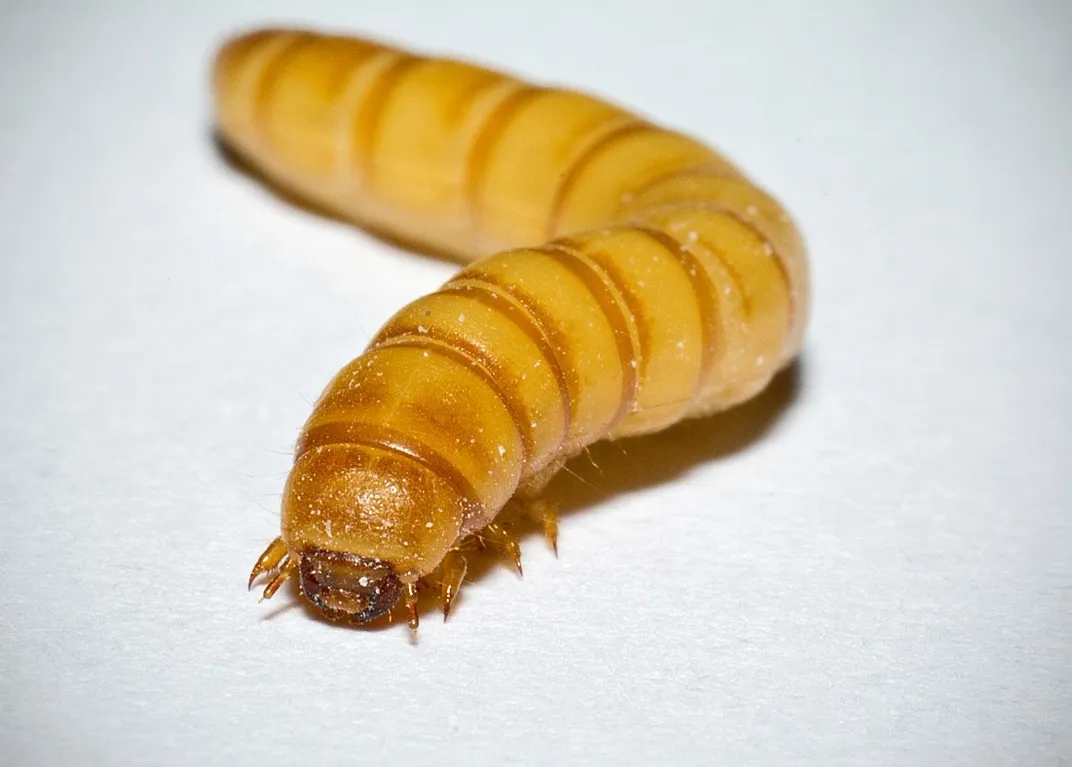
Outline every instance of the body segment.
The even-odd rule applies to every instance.
[[[235,38],[221,49],[214,71],[218,125],[225,142],[276,184],[361,226],[449,254],[465,265],[444,287],[403,307],[328,385],[303,429],[283,502],[282,546],[270,547],[258,569],[299,574],[303,593],[329,615],[363,621],[387,611],[403,593],[412,603],[416,580],[437,570],[468,537],[488,528],[511,497],[533,497],[564,462],[595,441],[647,433],[732,406],[758,393],[799,352],[808,309],[807,267],[801,237],[781,206],[717,153],[696,140],[585,94],[533,85],[471,64],[425,57],[360,40],[289,30],[269,30]],[[451,564],[449,579],[456,594],[459,568]]]

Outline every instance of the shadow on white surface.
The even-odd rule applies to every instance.
[[[557,501],[562,515],[581,513],[597,501],[611,500],[614,496],[677,480],[684,474],[748,449],[764,437],[792,407],[805,385],[807,362],[806,353],[772,379],[766,389],[753,399],[724,412],[706,418],[689,420],[658,433],[615,442],[600,442],[568,464],[568,469],[554,479],[547,493]]]

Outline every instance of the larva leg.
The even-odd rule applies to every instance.
[[[555,505],[545,500],[531,500],[527,505],[527,511],[532,518],[542,524],[545,537],[557,557],[558,553],[557,543],[558,535],[558,514]]]
[[[248,588],[252,589],[252,584],[260,575],[273,570],[280,564],[287,552],[287,547],[279,537],[271,542],[259,558],[253,568],[248,581]]]
[[[271,598],[286,581],[297,571],[299,561],[288,556],[283,559],[278,571],[266,587],[262,596],[262,600]]]
[[[419,623],[418,596],[418,583],[415,581],[405,584],[404,598],[408,613],[408,621],[411,631],[415,638]]]
[[[543,526],[545,537],[557,557],[558,553],[557,544],[558,532],[557,509],[553,503],[539,497],[549,483],[566,464],[566,458],[560,458],[527,479],[519,487],[513,500],[522,513]]]
[[[445,622],[449,616],[453,604],[458,595],[467,570],[467,563],[463,555],[457,550],[452,550],[444,559],[440,569],[441,573],[440,587],[443,613]]]
[[[512,498],[510,503],[498,518],[502,520],[508,517],[517,524],[524,525],[527,529],[529,523],[535,523],[541,527],[545,539],[557,558],[558,555],[558,508],[556,504],[542,496],[523,494],[519,493]]]
[[[501,524],[491,522],[479,534],[484,541],[505,552],[512,560],[519,575],[523,576],[522,562],[520,545],[515,535]]]

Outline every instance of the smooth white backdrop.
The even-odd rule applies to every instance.
[[[0,759],[6,764],[683,764],[1040,765],[1072,760],[1072,462],[1069,321],[1072,173],[1072,15],[1062,2],[542,2],[537,3],[232,0],[228,2],[21,2],[0,8]],[[784,201],[803,226],[812,254],[816,299],[803,364],[761,398],[726,417],[594,452],[598,469],[582,462],[556,486],[566,505],[558,561],[537,536],[525,539],[525,580],[501,566],[478,574],[447,625],[428,615],[416,647],[401,626],[378,632],[344,630],[311,619],[288,590],[263,605],[243,588],[251,563],[278,528],[277,504],[294,437],[318,391],[397,307],[444,281],[454,266],[397,251],[350,228],[292,208],[224,164],[211,142],[206,73],[215,44],[240,28],[285,22],[345,30],[475,59],[537,79],[589,89],[712,141]]]

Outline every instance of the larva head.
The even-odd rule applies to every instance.
[[[463,523],[466,503],[451,485],[433,471],[405,455],[355,444],[336,444],[313,448],[300,456],[292,470],[284,493],[282,532],[288,550],[299,559],[298,570],[302,595],[331,619],[363,623],[387,613],[396,605],[407,583],[434,569],[457,539]]]
[[[398,601],[403,591],[402,582],[392,566],[386,562],[338,551],[325,550],[314,547],[309,547],[301,551],[299,568],[300,586],[303,596],[329,618],[359,623],[370,621],[390,611]]]

